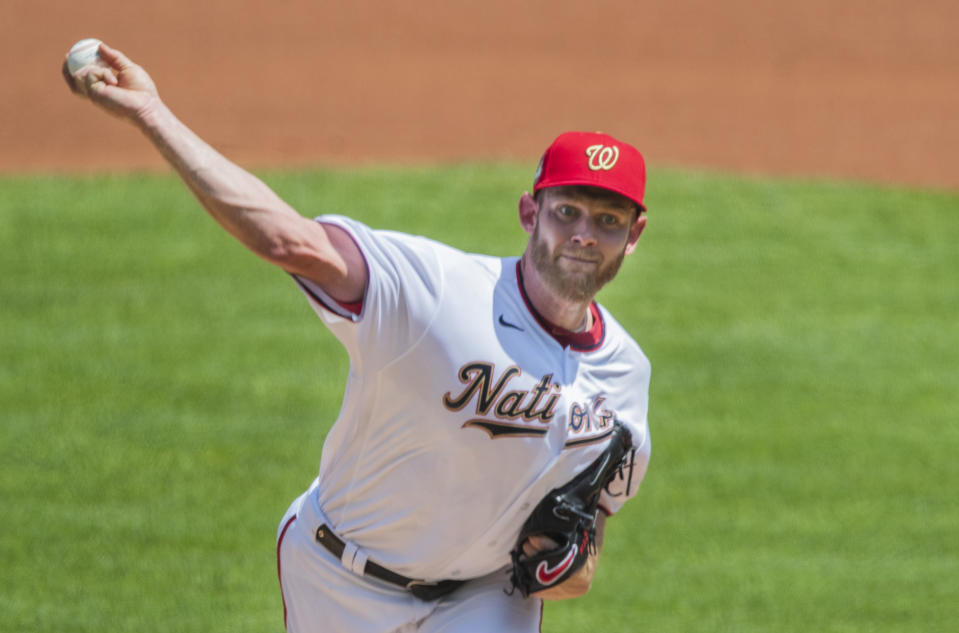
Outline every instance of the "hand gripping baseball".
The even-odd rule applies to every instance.
[[[62,74],[68,86],[74,93],[87,98],[113,115],[132,120],[141,117],[145,109],[158,98],[158,92],[153,81],[144,69],[134,63],[121,52],[101,43],[99,53],[105,65],[90,65],[79,70],[75,76],[70,74],[66,59],[62,67]]]

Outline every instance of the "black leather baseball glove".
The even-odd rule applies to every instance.
[[[524,597],[560,583],[575,573],[585,564],[590,553],[595,552],[595,525],[600,494],[624,463],[632,448],[631,435],[627,427],[615,420],[608,446],[598,458],[566,484],[551,491],[535,508],[522,527],[514,549],[511,552],[512,564],[511,581],[513,590],[519,589]],[[557,547],[527,557],[522,550],[522,545],[530,536],[545,535],[557,543]]]

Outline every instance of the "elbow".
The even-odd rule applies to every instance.
[[[321,259],[315,251],[304,244],[282,239],[274,239],[254,250],[264,259],[291,273],[302,274],[306,271],[313,270]]]
[[[328,257],[324,257],[322,236],[316,236],[315,223],[298,216],[288,216],[284,214],[273,213],[264,219],[264,214],[251,214],[249,218],[233,223],[225,227],[255,255],[290,272],[298,272],[315,265]]]
[[[304,277],[331,288],[335,287],[337,280],[347,278],[347,272],[345,267],[328,253],[314,248],[308,243],[297,241],[276,240],[265,246],[259,254],[264,259],[291,274]]]
[[[295,245],[285,240],[276,238],[255,246],[250,247],[262,258],[285,269],[293,263],[302,258],[302,255]]]
[[[279,227],[275,230],[261,234],[255,242],[246,245],[261,258],[283,269],[288,273],[313,281],[332,297],[349,302],[361,300],[366,286],[366,269],[360,252],[353,241],[349,241],[346,256],[338,250],[318,223],[304,220],[293,226],[291,230],[283,230],[289,227]]]

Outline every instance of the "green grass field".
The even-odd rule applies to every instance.
[[[588,598],[547,607],[544,631],[763,632],[959,631],[959,282],[959,195],[842,183],[755,180],[714,174],[660,170],[649,177],[650,225],[617,281],[600,298],[632,332],[653,362],[651,419],[654,457],[641,493],[612,522],[597,580]],[[0,631],[281,632],[282,614],[274,561],[275,528],[288,503],[314,477],[325,432],[337,414],[347,359],[286,275],[257,260],[216,227],[172,175],[0,178]],[[426,234],[467,250],[517,254],[526,242],[514,216],[517,196],[528,185],[529,166],[461,166],[431,169],[264,173],[263,178],[304,214],[346,213],[377,227]]]

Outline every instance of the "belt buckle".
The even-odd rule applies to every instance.
[[[406,584],[405,588],[412,591],[416,587],[423,587],[425,588],[434,587],[439,583],[435,582],[429,582],[421,580],[410,580],[410,582]]]
[[[430,582],[419,580],[411,580],[406,586],[413,596],[425,601],[432,601],[443,597],[453,592],[463,584],[463,581],[446,580],[440,581]]]
[[[439,587],[437,582],[428,582],[420,580],[412,580],[406,585],[406,589],[415,597],[424,601],[433,601],[443,596],[446,592],[442,591],[438,591]]]

